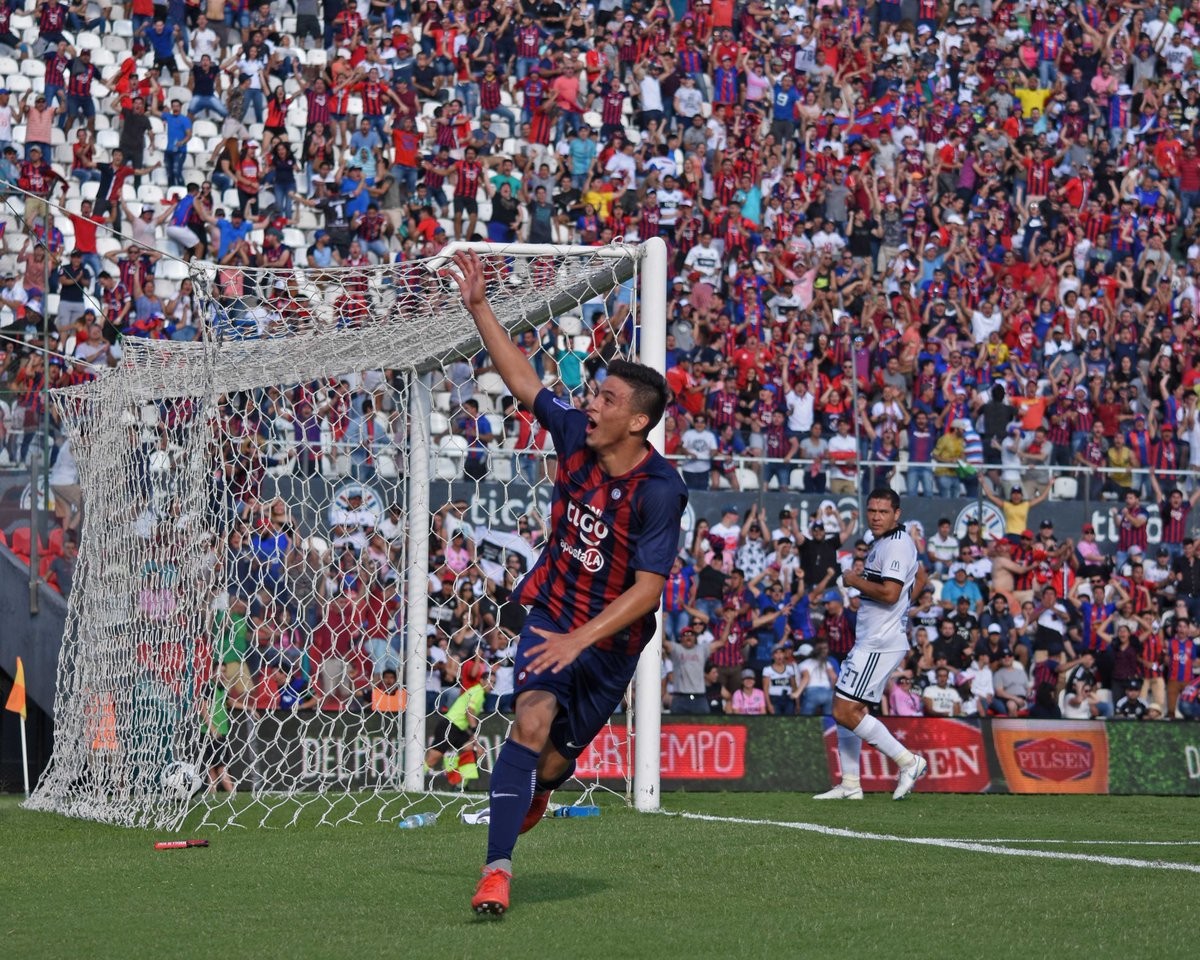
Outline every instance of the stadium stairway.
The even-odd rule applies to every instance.
[[[59,654],[66,622],[67,604],[58,592],[43,584],[39,586],[37,615],[30,614],[29,569],[26,563],[5,546],[0,546],[0,625],[0,669],[10,677],[15,674],[16,658],[21,656],[24,666],[28,699],[48,716],[52,716]]]

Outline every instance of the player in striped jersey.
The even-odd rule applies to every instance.
[[[551,436],[558,462],[551,509],[551,534],[539,560],[519,586],[517,600],[531,608],[518,643],[515,666],[516,720],[492,770],[487,861],[471,904],[478,913],[502,914],[508,908],[513,849],[520,833],[536,824],[546,809],[550,793],[572,776],[576,759],[608,722],[633,675],[641,650],[654,636],[654,616],[677,551],[686,488],[671,463],[651,448],[646,437],[666,409],[667,387],[661,373],[636,363],[614,360],[600,389],[582,412],[543,388],[536,371],[497,320],[486,299],[483,265],[474,253],[458,253],[451,273],[479,330],[487,353],[516,400],[532,411]]]
[[[896,763],[901,772],[892,799],[903,799],[927,769],[927,760],[908,751],[867,708],[880,700],[888,678],[909,652],[910,641],[907,628],[908,611],[914,596],[919,596],[927,579],[912,538],[900,524],[900,499],[888,486],[873,490],[867,500],[867,523],[874,537],[861,575],[848,571],[841,575],[843,586],[860,591],[863,600],[857,619],[855,642],[843,664],[835,690],[833,716],[836,722],[842,782],[814,799],[862,799],[859,761],[862,741],[870,743]]]

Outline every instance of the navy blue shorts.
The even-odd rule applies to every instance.
[[[532,632],[533,626],[553,632],[566,632],[541,611],[536,609],[530,611],[519,639],[515,665],[515,693],[517,698],[528,690],[545,690],[554,694],[559,706],[550,734],[551,744],[567,759],[577,758],[604,727],[620,703],[636,670],[638,657],[588,648],[559,673],[545,672],[533,673],[528,670],[529,650],[544,642],[542,637]]]

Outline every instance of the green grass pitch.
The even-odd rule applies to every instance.
[[[158,852],[151,845],[171,835],[109,827],[23,811],[14,797],[0,799],[0,942],[13,958],[473,958],[679,958],[740,957],[921,958],[1180,957],[1194,954],[1197,873],[1153,868],[1156,861],[1200,865],[1195,798],[1111,797],[914,796],[900,804],[878,794],[860,803],[816,803],[805,797],[779,794],[667,794],[665,809],[730,817],[806,823],[895,836],[1009,841],[1007,847],[1133,859],[1136,865],[1050,859],[807,832],[779,826],[708,822],[637,813],[612,800],[599,818],[547,820],[518,844],[512,909],[502,920],[478,920],[467,906],[485,846],[486,829],[446,818],[429,828],[404,832],[380,823],[326,827],[206,830],[208,849]]]

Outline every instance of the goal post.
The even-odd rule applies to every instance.
[[[308,814],[326,823],[403,817],[415,804],[479,803],[494,754],[506,731],[504,687],[511,689],[511,643],[521,617],[510,590],[536,554],[538,526],[549,503],[552,452],[494,373],[473,363],[482,346],[446,266],[455,250],[472,249],[484,259],[489,303],[553,390],[580,401],[590,377],[616,356],[635,357],[661,371],[665,364],[667,248],[658,240],[608,246],[453,244],[432,258],[316,269],[192,266],[196,339],[126,339],[119,364],[89,384],[57,392],[53,399],[80,466],[85,518],[58,675],[54,753],[28,806],[122,825],[176,826],[199,805],[206,825],[286,823]],[[614,721],[607,751],[580,767],[579,788],[617,789],[646,811],[658,805],[661,643],[657,637],[639,663],[631,709],[635,745]],[[477,727],[459,743],[440,743],[454,700],[471,692],[475,666],[487,691]],[[198,795],[210,777],[238,794]],[[615,749],[627,754],[618,768],[604,765]]]
[[[634,722],[635,726],[634,805],[640,811],[658,811],[660,804],[661,680],[663,621],[661,604],[656,616],[657,625],[653,638],[641,655],[635,679]],[[666,321],[668,271],[666,244],[660,237],[646,242],[645,260],[642,268],[641,307],[643,321],[640,346],[642,363],[665,373],[666,355]],[[650,442],[661,453],[664,448],[665,426],[661,420],[651,433]],[[646,318],[661,318],[661,322],[646,322]]]

